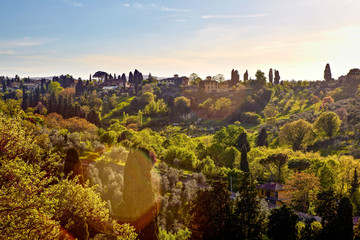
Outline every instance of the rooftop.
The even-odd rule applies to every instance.
[[[275,191],[279,191],[284,190],[284,188],[283,184],[272,182],[267,182],[269,183],[265,183],[257,186],[257,188],[266,190]]]

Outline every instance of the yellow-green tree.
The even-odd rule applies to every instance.
[[[313,129],[312,124],[302,119],[293,122],[287,123],[286,123],[279,133],[280,139],[282,142],[290,145],[294,151],[304,149],[309,140],[312,138],[313,133]]]
[[[327,136],[330,140],[339,130],[339,128],[341,124],[341,121],[336,113],[332,112],[323,112],[318,118],[315,122],[314,125],[315,130],[321,135]]]
[[[314,175],[314,174],[302,172],[303,173],[295,173],[290,179],[287,183],[285,187],[290,192],[292,205],[293,205],[295,209],[303,212],[307,212],[311,204],[314,204],[316,200],[316,195],[320,188],[320,183],[319,178]]]

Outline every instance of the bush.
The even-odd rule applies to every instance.
[[[242,114],[241,118],[241,122],[243,122],[249,124],[257,125],[261,123],[261,119],[260,115],[256,114],[258,113],[252,112],[246,112]]]
[[[197,167],[198,161],[194,153],[185,148],[181,148],[174,146],[173,146],[169,148],[165,154],[164,160],[169,163],[174,163],[178,161],[179,164],[184,167],[188,169],[194,169]]]
[[[117,135],[115,131],[109,131],[104,133],[100,136],[100,140],[102,143],[113,144],[117,138]]]

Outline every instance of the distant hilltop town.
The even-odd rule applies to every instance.
[[[74,87],[78,91],[91,83],[94,89],[107,91],[110,90],[119,90],[121,94],[132,95],[141,90],[142,86],[148,84],[154,88],[158,87],[162,90],[171,93],[172,90],[179,90],[179,87],[188,92],[201,91],[205,93],[222,94],[224,93],[235,92],[244,87],[252,87],[255,85],[264,85],[268,82],[275,85],[281,84],[279,71],[270,69],[267,79],[264,73],[259,70],[256,73],[256,79],[249,79],[248,71],[245,72],[241,82],[239,72],[233,69],[231,72],[231,79],[226,81],[221,73],[214,77],[208,76],[203,80],[194,73],[189,76],[180,76],[176,73],[173,77],[157,79],[150,74],[145,76],[137,70],[126,75],[125,73],[117,75],[101,71],[89,75],[89,79],[85,80],[80,78],[75,79],[70,75],[55,76],[51,78],[33,78],[27,77],[21,78],[17,75],[12,78],[0,76],[0,82],[3,92],[12,95],[16,95],[15,91],[18,89],[24,89],[28,91],[34,91],[37,89],[46,89],[48,85],[51,81],[55,81],[60,82],[63,88]],[[352,82],[360,81],[360,69],[354,68],[349,71],[348,74],[340,76],[337,80],[341,82],[345,81]],[[330,66],[327,65],[324,72],[324,79],[327,81],[335,80],[331,76]]]

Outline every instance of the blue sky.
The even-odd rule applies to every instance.
[[[322,79],[326,62],[330,64],[334,78],[347,73],[350,68],[359,67],[360,15],[360,0],[299,0],[295,1],[281,0],[192,0],[10,0],[2,0],[0,4],[0,75],[41,76],[49,76],[69,73],[76,77],[85,78],[99,70],[120,74],[138,69],[145,74],[151,73],[156,76],[189,75],[194,72],[203,78],[221,73],[229,79],[231,68],[238,69],[242,74],[247,69],[253,78],[257,68],[267,73],[270,68],[279,69],[282,79]]]

